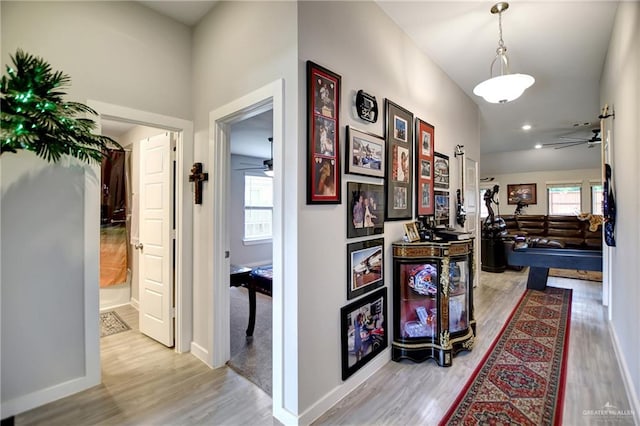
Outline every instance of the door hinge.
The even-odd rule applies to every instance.
[[[170,235],[171,239],[174,239],[175,241],[176,237],[176,231],[174,228],[172,231],[171,229]]]
[[[171,310],[171,317],[174,318],[176,317],[176,309],[174,306]]]

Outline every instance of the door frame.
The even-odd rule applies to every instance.
[[[280,412],[279,408],[284,406],[283,396],[284,392],[284,298],[283,290],[284,274],[284,228],[283,224],[284,146],[284,81],[279,79],[211,112],[209,116],[209,161],[212,166],[213,176],[212,195],[209,200],[213,225],[209,227],[208,244],[212,249],[207,271],[208,281],[212,287],[208,324],[213,333],[209,348],[201,354],[205,362],[213,368],[222,367],[230,357],[230,297],[229,284],[230,260],[226,255],[230,249],[230,241],[227,223],[229,216],[228,206],[220,207],[220,200],[227,200],[229,195],[230,167],[230,125],[273,108],[273,132],[274,198],[272,243],[273,247],[273,274],[272,289],[273,323],[272,327],[273,407],[274,412]]]
[[[188,176],[193,159],[193,143],[194,137],[193,122],[182,119],[88,99],[87,104],[99,114],[97,122],[99,128],[102,118],[128,122],[144,126],[156,127],[177,133],[176,152],[176,183],[175,192],[176,236],[175,300],[176,314],[175,337],[175,351],[179,353],[189,352],[192,339],[193,327],[193,207]],[[98,316],[99,306],[96,306],[95,315]]]

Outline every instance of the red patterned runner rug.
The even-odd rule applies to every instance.
[[[561,425],[567,362],[572,290],[548,287],[543,291],[527,290],[507,321],[502,330],[455,402],[445,415],[439,425]]]

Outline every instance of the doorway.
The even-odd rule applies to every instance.
[[[192,335],[192,276],[193,272],[190,264],[192,257],[192,200],[188,174],[193,158],[193,125],[190,121],[95,101],[87,101],[88,105],[99,113],[98,125],[100,130],[103,120],[151,128],[164,129],[175,134],[175,167],[172,167],[175,177],[175,200],[171,221],[175,226],[175,241],[172,249],[174,262],[170,262],[175,270],[175,283],[173,295],[175,311],[171,311],[171,322],[175,321],[175,352],[189,352]]]
[[[102,164],[101,253],[100,307],[101,311],[101,323],[114,327],[105,328],[103,334],[125,328],[126,323],[113,308],[120,308],[120,312],[129,317],[130,322],[134,312],[125,308],[128,304],[139,313],[135,329],[168,347],[174,346],[175,249],[173,236],[175,232],[175,149],[179,134],[168,130],[125,122],[102,119],[102,134],[112,137],[124,147],[124,152],[112,151]]]
[[[273,109],[268,110],[232,124],[230,130],[230,175],[227,205],[229,210],[230,260],[232,270],[236,272],[230,282],[230,358],[227,365],[269,394],[272,395],[272,283],[269,279],[273,257],[272,243],[273,219],[273,183],[274,177],[272,151],[271,146],[273,142]],[[255,304],[249,301],[255,296]],[[237,273],[249,270],[253,272]]]
[[[229,292],[230,273],[228,217],[230,213],[213,200],[227,200],[229,174],[230,126],[235,123],[273,108],[273,161],[274,171],[273,194],[273,229],[272,244],[273,250],[272,317],[273,324],[272,345],[273,411],[276,418],[286,414],[284,396],[286,379],[295,380],[297,373],[293,365],[285,366],[284,358],[285,352],[283,319],[285,314],[283,291],[286,273],[284,264],[285,250],[284,244],[283,191],[285,178],[283,165],[284,153],[284,82],[281,78],[211,112],[209,116],[210,129],[209,150],[209,162],[214,173],[210,208],[213,216],[211,231],[207,239],[208,245],[211,249],[210,265],[207,271],[212,288],[210,328],[214,332],[200,356],[209,365],[215,368],[224,366],[230,357],[229,334],[230,305]]]

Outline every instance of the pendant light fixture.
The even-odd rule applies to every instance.
[[[483,97],[487,102],[494,103],[505,103],[516,99],[521,96],[526,89],[533,85],[535,80],[532,76],[525,74],[510,74],[508,58],[506,53],[507,49],[502,38],[502,12],[508,9],[509,5],[507,2],[499,2],[491,8],[491,14],[498,14],[499,26],[499,38],[498,47],[496,50],[496,56],[491,64],[490,71],[490,78],[482,82],[475,87],[473,91],[475,95]],[[493,69],[496,61],[499,61],[499,66],[500,74],[494,78],[493,73]]]

